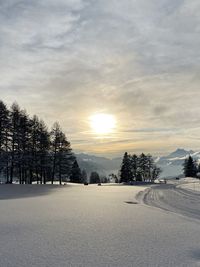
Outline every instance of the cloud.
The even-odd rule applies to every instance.
[[[120,141],[112,150],[121,153],[128,145],[133,147],[129,149],[139,149],[138,144],[127,142],[127,146],[119,140],[141,139],[140,147],[152,150],[152,133],[157,142],[153,141],[154,146],[160,151],[159,147],[163,143],[164,152],[173,146],[190,144],[193,149],[198,145],[188,137],[196,133],[195,126],[200,122],[199,101],[200,96],[199,85],[200,54],[199,45],[200,3],[196,0],[164,0],[146,1],[126,0],[122,1],[66,0],[34,0],[9,0],[0,2],[0,56],[1,64],[0,69],[1,75],[0,90],[2,99],[10,105],[15,100],[31,114],[38,113],[50,126],[53,122],[59,120],[75,147],[87,151],[88,139],[90,143],[90,149],[95,153],[96,148],[109,154],[110,145],[101,143],[97,144],[97,140],[88,134],[89,130],[88,118],[92,113],[101,112],[106,112],[114,114],[118,121],[118,132],[111,136],[110,142]],[[164,137],[168,138],[168,147],[165,143]]]

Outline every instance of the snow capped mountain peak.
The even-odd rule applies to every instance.
[[[190,154],[198,163],[200,160],[200,152],[196,152],[192,150],[187,150],[180,148],[179,148],[167,156],[163,157],[160,157],[160,158],[157,162],[158,165],[163,171],[161,175],[163,177],[169,177],[169,176],[173,177],[181,175],[183,172],[183,164],[185,159],[189,157]]]
[[[195,153],[194,151],[190,150],[188,151],[184,149],[178,148],[177,150],[173,152],[169,155],[168,154],[167,158],[174,158],[179,157],[183,158],[184,157]]]

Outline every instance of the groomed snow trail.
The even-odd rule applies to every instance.
[[[137,204],[136,195],[146,187],[137,186],[101,186],[91,185],[87,186],[79,185],[58,186],[28,185],[0,185],[0,267],[7,267],[133,267],[200,267],[200,224],[198,220],[188,219],[183,216],[178,216],[174,213],[168,212],[141,204]]]
[[[150,189],[147,190],[143,197],[143,202],[148,205],[160,208],[169,211],[187,216],[190,218],[200,219],[200,193],[197,191],[195,191],[184,189],[174,184],[170,184],[168,185],[162,184],[164,185],[159,185],[155,186]]]

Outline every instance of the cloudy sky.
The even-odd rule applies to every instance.
[[[108,0],[0,0],[0,90],[1,98],[9,107],[15,100],[32,115],[37,113],[50,127],[54,121],[59,121],[72,144],[74,151],[111,156],[121,155],[125,150],[132,152],[150,152],[154,154],[164,154],[178,147],[200,150],[200,15],[200,0],[194,0]],[[104,136],[92,133],[88,118],[95,113],[113,114],[117,121],[116,128],[111,134]]]

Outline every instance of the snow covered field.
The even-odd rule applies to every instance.
[[[87,186],[79,185],[56,186],[46,185],[0,185],[0,266],[5,267],[56,267],[72,266],[77,267],[101,267],[150,266],[154,267],[159,266],[200,266],[200,224],[198,219],[193,216],[184,216],[153,207],[142,204],[127,204],[137,202],[136,197],[137,193],[146,188],[141,186],[101,186],[91,185]],[[160,188],[160,194],[169,189]],[[188,199],[187,195],[182,199]],[[197,198],[195,194],[193,201]]]
[[[200,192],[200,179],[190,178],[183,178],[185,179],[181,179],[180,183],[181,184],[177,186],[181,188],[184,189],[189,190],[196,191]]]

